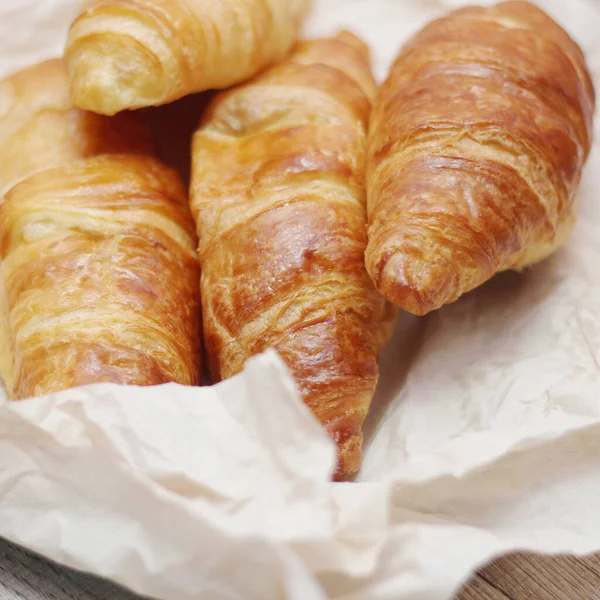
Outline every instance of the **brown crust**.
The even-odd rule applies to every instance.
[[[572,224],[575,197],[584,164],[591,147],[594,89],[580,49],[545,13],[527,2],[506,2],[493,7],[461,9],[425,27],[404,48],[375,102],[369,145],[369,243],[366,254],[367,270],[383,296],[414,314],[424,314],[458,298],[502,270],[523,267],[546,257],[564,241]]]
[[[213,378],[224,379],[238,372],[249,357],[270,347],[276,348],[293,373],[306,402],[339,445],[340,455],[336,477],[348,477],[360,467],[362,438],[361,428],[377,383],[377,357],[391,329],[393,313],[374,289],[364,268],[366,225],[364,181],[366,130],[375,83],[370,71],[367,46],[346,32],[336,38],[302,43],[290,60],[265,73],[252,82],[216,97],[193,141],[192,204],[199,234],[205,343]]]

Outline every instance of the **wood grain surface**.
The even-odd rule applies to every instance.
[[[527,554],[508,555],[496,561],[475,575],[460,591],[454,600],[600,600],[600,555],[580,558],[566,557],[545,557]],[[0,600],[140,600],[139,597],[108,582],[58,566],[0,539]]]

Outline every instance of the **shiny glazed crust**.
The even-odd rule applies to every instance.
[[[548,256],[564,242],[574,222],[575,198],[582,170],[591,146],[594,89],[581,51],[562,29],[543,12],[527,2],[507,2],[488,8],[464,8],[428,25],[405,46],[375,102],[369,145],[368,186],[369,242],[365,258],[369,274],[382,294],[405,310],[421,315],[452,301],[502,270],[523,268]]]
[[[221,89],[248,79],[267,66],[286,57],[296,40],[301,22],[307,11],[310,0],[86,0],[79,15],[70,28],[65,53],[70,79],[72,100],[77,107],[109,115],[125,109],[164,104],[192,93],[209,89]]]
[[[192,205],[200,241],[201,283],[206,352],[213,377],[217,380],[235,375],[249,357],[274,346],[294,375],[305,401],[339,446],[338,478],[348,477],[359,469],[361,457],[362,425],[377,384],[379,352],[391,332],[395,311],[375,292],[364,267],[366,213],[364,182],[366,132],[375,84],[370,70],[367,46],[350,34],[344,32],[336,38],[302,43],[288,61],[271,69],[248,84],[216,96],[193,142]]]
[[[124,115],[114,119],[87,114],[69,107],[66,77],[57,60],[23,71],[0,84],[14,102],[0,119],[0,155],[15,171],[2,173],[4,185],[20,180],[5,196],[0,207],[0,372],[11,398],[19,399],[95,382],[150,385],[173,381],[185,384],[199,383],[199,275],[195,250],[197,244],[186,193],[177,176],[148,154],[132,154],[148,148],[149,134],[136,115]]]

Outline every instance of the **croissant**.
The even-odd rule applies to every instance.
[[[1,92],[10,91],[10,105],[0,120],[0,155],[15,172],[3,171],[3,187],[18,179],[0,204],[0,372],[11,399],[19,399],[95,382],[150,385],[173,381],[193,385],[199,380],[199,281],[194,226],[184,188],[175,174],[142,149],[147,147],[150,139],[143,123],[133,114],[113,119],[84,114],[62,101],[68,96],[67,78],[56,61],[31,68],[0,84]],[[140,133],[137,141],[127,136]]]
[[[305,401],[340,447],[336,478],[348,477],[360,468],[362,438],[361,429],[378,380],[378,354],[390,334],[395,312],[373,288],[363,263],[366,243],[366,216],[364,178],[367,124],[375,85],[370,69],[367,46],[347,32],[335,38],[301,43],[290,59],[247,84],[216,96],[193,140],[191,200],[200,242],[201,283],[205,345],[210,370],[215,381],[235,375],[249,357],[273,346],[293,373]]]
[[[69,163],[79,159],[114,152],[149,152],[153,146],[146,124],[135,115],[124,113],[111,118],[79,110],[72,106],[69,96],[67,75],[62,60],[53,59],[35,65],[18,72],[0,81],[0,190],[0,198],[17,183],[37,171]]]
[[[420,316],[453,301],[499,272],[510,269],[520,270],[549,256],[565,241],[574,223],[576,195],[583,167],[591,148],[595,91],[580,48],[553,20],[528,2],[507,2],[488,8],[464,8],[426,26],[404,48],[376,98],[370,131],[368,169],[369,242],[366,253],[366,266],[375,285],[386,298],[406,310]]]
[[[164,104],[193,93],[213,88],[221,89],[246,80],[266,67],[282,59],[291,51],[310,0],[86,0],[79,15],[70,28],[65,52],[74,104],[81,108],[108,115],[127,109]]]

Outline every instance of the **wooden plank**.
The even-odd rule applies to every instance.
[[[600,554],[594,554],[596,555],[585,556],[578,559],[582,565],[583,565],[596,576],[600,576]],[[600,592],[599,595],[600,598]]]
[[[38,557],[1,539],[0,540],[0,600],[140,600],[138,597],[106,581],[59,566]]]
[[[463,587],[456,596],[454,600],[512,600],[505,594],[477,575],[474,575]]]
[[[563,556],[557,557],[540,556],[531,554],[515,554],[503,558],[491,564],[480,573],[481,577],[513,600],[595,600],[600,598],[600,566],[598,566],[598,558],[595,559],[596,571],[592,570],[579,558]]]

